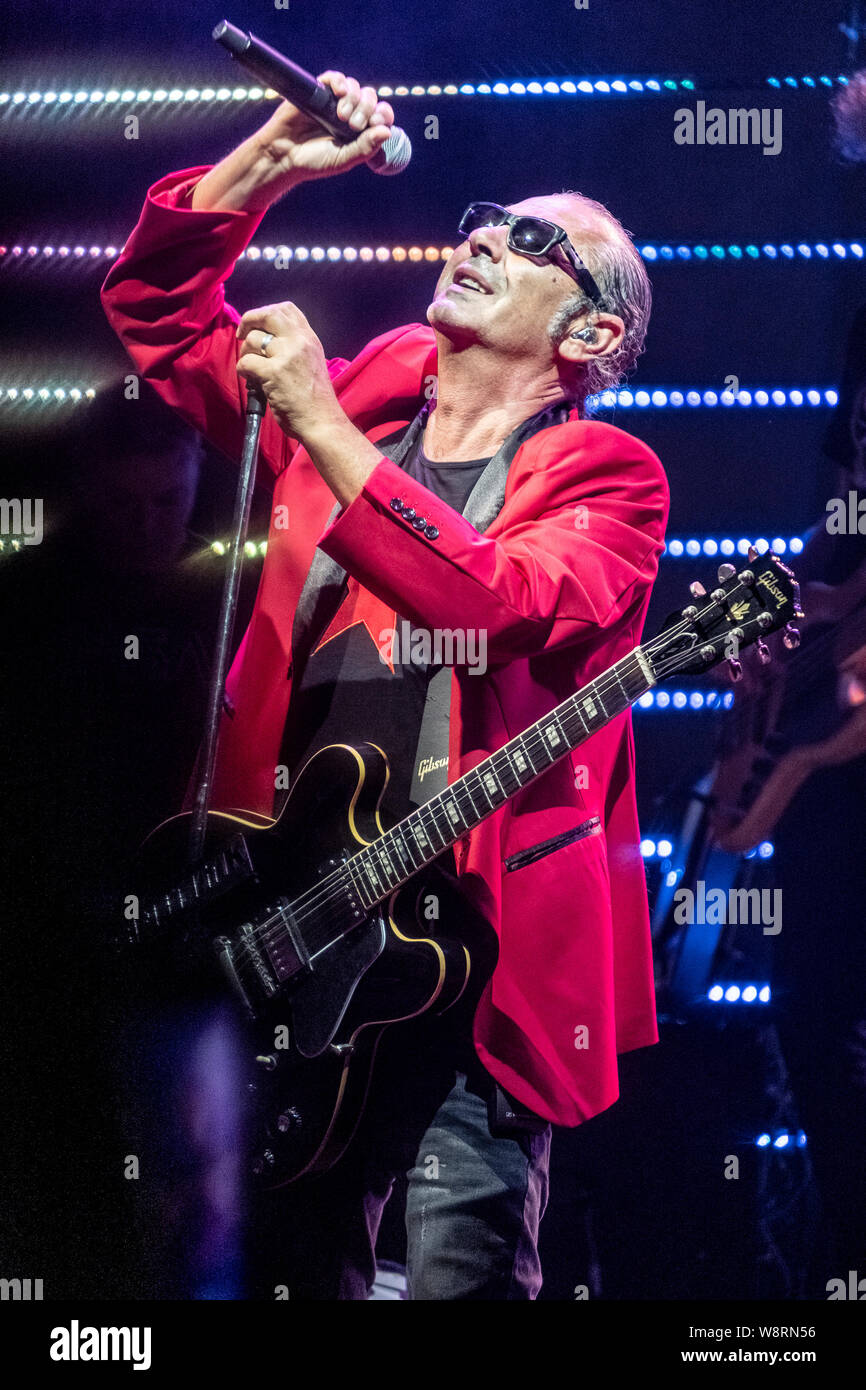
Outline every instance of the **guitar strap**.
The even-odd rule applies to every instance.
[[[416,752],[410,799],[417,806],[437,795],[446,786],[451,694],[451,667],[436,667],[428,682]],[[574,407],[564,398],[547,406],[516,427],[492,457],[472,488],[461,514],[482,534],[487,530],[503,507],[507,476],[513,457],[524,442],[539,431],[567,421]],[[346,593],[348,578],[345,569],[317,547],[297,604],[292,633],[293,667],[299,674],[309,654],[332,621]],[[427,401],[399,438],[376,443],[380,452],[402,467],[425,426],[434,401]],[[342,505],[337,501],[327,521],[330,526]],[[420,767],[425,764],[432,769],[421,778]]]

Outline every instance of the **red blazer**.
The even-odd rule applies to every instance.
[[[317,545],[339,562],[392,621],[395,610],[423,629],[466,627],[487,632],[487,672],[479,676],[457,667],[452,678],[449,781],[459,777],[637,644],[663,544],[669,494],[663,469],[651,449],[614,426],[579,419],[575,409],[568,422],[542,430],[521,446],[510,465],[503,509],[484,534],[384,456],[355,500],[327,525],[335,500],[306,453],[265,414],[260,455],[274,476],[274,507],[288,507],[288,528],[272,525],[254,612],[227,679],[232,715],[224,716],[213,804],[272,814],[281,737],[291,696],[291,629],[296,603]],[[657,1041],[647,898],[636,811],[631,717],[629,712],[598,732],[455,846],[461,884],[499,932],[500,959],[475,1015],[474,1044],[486,1069],[519,1100],[552,1122],[573,1127],[607,1107],[619,1096],[616,1054]],[[139,371],[183,417],[229,455],[239,458],[242,424],[235,330],[239,315],[224,302],[223,284],[264,214],[191,210],[187,199],[205,166],[170,174],[150,190],[139,222],[101,289],[104,310]],[[329,362],[334,388],[347,415],[375,443],[415,418],[437,366],[435,333],[428,326],[413,323],[377,337],[354,359]],[[598,816],[601,830],[509,870],[505,860]],[[439,528],[434,540],[413,528],[388,504],[396,494]]]

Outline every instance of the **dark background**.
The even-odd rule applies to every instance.
[[[582,97],[407,97],[390,99],[415,148],[412,164],[401,178],[374,180],[366,170],[306,186],[267,214],[257,244],[453,244],[460,212],[473,197],[507,202],[566,187],[605,203],[641,243],[848,241],[863,236],[863,172],[843,165],[832,151],[828,91],[769,89],[765,77],[851,71],[843,3],[592,0],[585,12],[562,0],[492,6],[473,0],[327,7],[292,0],[288,9],[236,0],[226,16],[316,72],[335,66],[373,84],[472,82],[558,77],[692,77],[696,91]],[[83,1200],[75,1147],[90,1130],[89,1107],[100,1106],[102,1043],[87,1029],[87,1000],[62,990],[64,1017],[39,994],[45,942],[54,954],[64,891],[78,907],[59,954],[65,979],[84,929],[86,888],[148,822],[144,809],[170,814],[196,746],[195,709],[206,669],[125,747],[123,767],[106,754],[101,721],[112,720],[117,748],[135,717],[122,692],[84,690],[70,633],[98,624],[100,611],[56,614],[57,584],[30,587],[31,555],[2,559],[7,611],[42,650],[39,711],[62,708],[48,728],[33,713],[32,649],[25,646],[6,716],[30,706],[29,736],[4,729],[14,753],[7,782],[24,800],[10,806],[6,940],[30,987],[7,1039],[13,1164],[5,1213],[18,1259],[56,1269],[58,1285],[110,1297],[122,1199],[95,1155],[92,1202],[78,1222],[68,1213]],[[609,1297],[736,1297],[791,1290],[757,1275],[756,1183],[718,1184],[719,1154],[747,1144],[761,1124],[767,1041],[759,1031],[692,1026],[666,1033],[662,1047],[623,1061],[624,1101],[586,1130],[558,1138],[551,1212],[544,1229],[545,1297],[567,1299],[593,1263],[605,1273],[595,1291]],[[269,104],[213,103],[0,111],[4,187],[0,244],[123,244],[150,184],[171,170],[214,162],[262,123]],[[842,372],[848,328],[862,297],[863,266],[852,260],[761,260],[736,264],[654,263],[654,314],[634,384],[721,389],[731,373],[745,386],[835,386]],[[830,411],[804,408],[618,411],[612,418],[656,449],[671,479],[671,535],[799,535],[822,512],[832,474],[820,451]],[[132,6],[79,0],[63,8],[17,1],[0,14],[0,90],[252,85],[209,38],[223,11],[150,0]],[[109,262],[27,262],[0,255],[0,384],[107,385],[123,377],[127,362],[103,318],[97,294]],[[401,322],[424,321],[435,265],[297,265],[279,272],[262,262],[238,267],[227,294],[238,310],[285,297],[301,305],[331,355],[352,356],[371,336]],[[709,766],[719,716],[655,711],[636,714],[639,792],[644,833],[676,832],[676,791]],[[0,404],[7,491],[46,497],[46,512],[60,529],[77,491],[60,427],[69,411]],[[775,158],[754,147],[682,147],[673,142],[674,111],[701,98],[718,105],[782,107],[784,145]],[[190,528],[201,543],[225,532],[231,512],[234,469],[210,452]],[[176,637],[192,611],[206,652],[221,571],[212,563],[166,622]],[[649,626],[682,601],[689,580],[713,575],[713,561],[663,560]],[[53,1074],[59,1054],[76,1055],[70,1085],[82,1102],[59,1101]],[[140,139],[123,138],[126,110],[140,115]],[[260,496],[252,532],[263,536],[268,497]],[[439,140],[423,138],[428,114],[440,117]],[[86,589],[87,575],[66,573],[59,586]],[[243,600],[248,612],[255,578],[253,566]],[[35,908],[42,873],[50,885]]]

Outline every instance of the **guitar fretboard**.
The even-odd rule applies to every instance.
[[[508,801],[517,792],[625,710],[656,683],[651,664],[639,646],[594,680],[409,815],[347,862],[354,887],[365,909],[370,909]]]

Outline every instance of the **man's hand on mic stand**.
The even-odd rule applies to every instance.
[[[337,499],[345,506],[356,497],[382,456],[373,444],[349,421],[333,390],[322,345],[302,311],[290,301],[246,311],[236,329],[241,350],[236,369],[245,380],[261,387],[276,421],[284,432],[301,442]]]
[[[315,120],[284,99],[261,129],[205,174],[194,189],[191,205],[194,210],[227,210],[255,212],[264,210],[297,184],[345,172],[371,159],[390,136],[395,116],[389,103],[379,100],[374,87],[361,87],[355,78],[330,70],[320,74],[318,80],[339,98],[338,114],[359,136],[349,144],[338,144]]]

